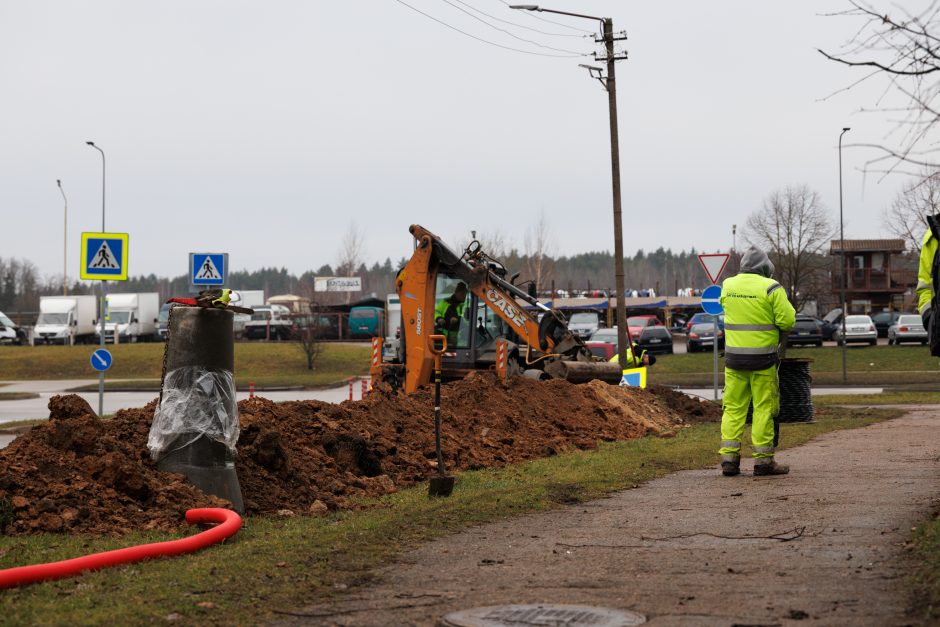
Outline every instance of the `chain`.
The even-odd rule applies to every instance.
[[[172,325],[173,313],[178,305],[174,303],[169,308],[167,322],[167,332],[162,367],[160,386],[160,394],[158,408],[162,405],[163,392],[167,368],[167,361],[168,351],[170,344],[170,338]]]

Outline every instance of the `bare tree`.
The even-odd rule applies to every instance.
[[[340,276],[353,276],[363,263],[364,234],[355,221],[351,221],[341,243],[338,261],[336,268],[336,274]]]
[[[848,0],[849,9],[832,15],[852,18],[860,23],[855,36],[840,49],[832,53],[819,50],[827,59],[865,71],[864,75],[841,91],[846,91],[862,83],[873,81],[886,81],[875,109],[867,111],[889,115],[897,122],[887,139],[888,145],[855,144],[876,149],[880,155],[866,163],[866,168],[876,167],[877,171],[888,172],[898,170],[902,164],[927,166],[935,170],[940,168],[940,156],[935,134],[940,118],[940,109],[935,102],[940,92],[940,0],[931,0],[919,13],[911,13],[895,2],[883,2],[886,8],[876,8],[874,4],[861,0]]]
[[[553,255],[555,247],[554,238],[545,215],[544,210],[540,210],[537,220],[526,230],[524,238],[524,250],[526,266],[529,276],[535,283],[537,289],[542,288],[547,278],[553,274],[554,264]]]
[[[751,244],[767,252],[776,266],[775,277],[786,289],[797,312],[809,301],[816,299],[827,284],[822,278],[831,263],[825,248],[829,243],[834,230],[816,192],[805,185],[787,187],[773,192],[765,199],[762,209],[750,215],[747,220],[745,238]]]
[[[321,335],[323,330],[321,323],[320,307],[312,302],[310,314],[296,318],[293,334],[293,338],[305,357],[308,370],[314,370],[315,363],[322,351]]]
[[[921,178],[903,189],[884,213],[883,224],[888,231],[899,238],[904,239],[908,248],[919,257],[922,241],[926,228],[926,217],[940,213],[940,172],[925,170]]]

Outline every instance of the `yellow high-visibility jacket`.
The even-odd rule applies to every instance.
[[[916,292],[918,299],[918,311],[922,315],[929,309],[935,292],[932,275],[932,270],[935,258],[938,248],[938,240],[933,235],[932,231],[928,228],[924,237],[920,256]]]
[[[777,349],[780,339],[780,331],[788,332],[795,325],[795,310],[781,285],[772,279],[757,274],[742,273],[724,280],[720,300],[725,313],[725,358],[727,367],[740,370],[762,370],[778,364]]]

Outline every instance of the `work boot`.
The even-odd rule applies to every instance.
[[[756,463],[754,467],[754,476],[759,476],[782,475],[788,474],[790,468],[786,465],[779,464],[772,460],[768,463]]]
[[[723,461],[721,464],[722,475],[727,476],[735,476],[740,474],[740,466],[739,461]]]

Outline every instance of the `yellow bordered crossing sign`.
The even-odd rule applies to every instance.
[[[81,263],[80,278],[91,280],[122,281],[127,280],[128,242],[128,234],[120,233],[83,232],[81,238]]]

